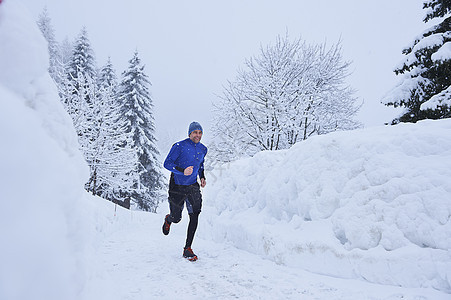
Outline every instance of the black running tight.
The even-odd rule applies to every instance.
[[[188,226],[187,232],[187,236],[185,248],[190,247],[191,247],[193,240],[197,227],[198,223],[198,219],[199,213],[191,213],[193,214],[189,214],[190,220]]]

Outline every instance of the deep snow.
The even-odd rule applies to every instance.
[[[451,146],[451,119],[438,121],[423,121],[416,124],[402,124],[395,126],[377,127],[349,132],[338,132],[311,138],[285,151],[259,153],[252,158],[231,163],[209,174],[215,183],[206,190],[205,197],[208,202],[203,220],[214,229],[208,231],[202,236],[219,242],[226,240],[237,247],[269,258],[279,264],[295,266],[318,273],[345,278],[360,278],[371,282],[409,287],[431,287],[451,293]]]
[[[127,211],[119,208],[114,217],[114,206],[95,198],[95,207],[104,214],[97,217],[96,225],[102,224],[103,237],[96,246],[97,258],[93,267],[97,271],[90,279],[83,295],[90,299],[308,299],[332,299],[337,300],[388,299],[392,300],[409,299],[449,299],[450,295],[430,289],[406,288],[368,283],[360,280],[345,279],[315,274],[294,266],[288,266],[277,264],[263,256],[238,249],[233,244],[223,241],[218,243],[196,236],[193,248],[200,259],[194,263],[184,260],[181,256],[186,233],[188,216],[184,214],[182,222],[172,226],[169,236],[163,236],[161,229],[165,208],[157,215],[134,211]],[[200,236],[215,229],[204,225],[199,227]]]
[[[77,140],[70,117],[66,114],[58,98],[55,87],[47,71],[48,60],[46,43],[27,11],[14,1],[4,1],[0,6],[0,133],[1,140],[0,155],[0,195],[2,207],[0,211],[0,299],[76,299],[85,281],[85,261],[83,257],[83,249],[85,245],[82,208],[78,202],[84,193],[82,186],[88,170],[81,155],[77,149]]]
[[[77,148],[77,139],[69,117],[64,111],[47,70],[46,44],[27,11],[17,1],[4,1],[0,6],[0,136],[0,185],[2,209],[0,213],[0,299],[124,299],[177,298],[200,299],[211,298],[278,299],[450,299],[450,214],[450,154],[451,120],[436,121],[331,134],[311,139],[285,151],[259,154],[254,158],[239,161],[208,173],[208,183],[204,193],[204,206],[193,248],[200,258],[195,264],[181,259],[181,251],[185,237],[187,218],[172,228],[169,236],[161,235],[161,224],[168,207],[163,203],[158,214],[124,210],[84,192],[83,185],[89,172]]]

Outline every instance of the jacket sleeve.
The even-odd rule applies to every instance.
[[[164,167],[168,170],[175,174],[184,175],[184,169],[180,167],[179,167],[175,164],[175,160],[177,159],[180,154],[181,149],[179,143],[175,143],[172,147],[164,162]]]
[[[200,179],[206,179],[205,176],[204,167],[203,169],[203,164],[202,164],[200,169],[199,170],[198,174]]]
[[[207,153],[207,148],[205,151],[204,157],[200,165],[198,173],[200,179],[201,178],[206,179],[205,176],[204,163],[205,157]]]

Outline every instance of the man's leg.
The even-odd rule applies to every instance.
[[[188,226],[187,233],[187,237],[186,241],[185,248],[190,248],[192,244],[194,237],[198,224],[198,217],[201,211],[202,201],[202,196],[200,192],[200,188],[197,183],[190,186],[190,190],[188,194],[187,201],[187,209],[189,214],[190,220]]]
[[[182,217],[182,213],[184,206],[184,201],[187,197],[185,192],[182,188],[182,187],[177,186],[173,185],[175,186],[170,187],[169,192],[169,199],[168,197],[169,203],[170,213],[168,219],[169,223],[179,223]]]
[[[190,248],[192,244],[196,230],[197,229],[199,212],[197,213],[195,213],[189,214],[190,219],[187,231],[187,237],[186,241],[185,248]]]
[[[182,212],[184,204],[184,200],[187,196],[174,185],[170,186],[169,193],[169,197],[168,199],[169,203],[170,213],[165,216],[165,219],[162,227],[162,231],[165,236],[169,234],[171,224],[180,222],[182,216]]]

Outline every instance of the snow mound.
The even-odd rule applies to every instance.
[[[240,248],[263,255],[281,264],[298,266],[310,271],[345,278],[359,278],[376,283],[399,285],[406,287],[432,287],[447,292],[451,291],[451,120],[440,120],[373,128],[318,136],[297,144],[288,150],[273,152],[262,152],[252,158],[242,160],[217,168],[208,177],[210,184],[204,197],[204,222],[211,227],[199,233],[205,237],[219,241],[224,240]]]
[[[27,10],[20,4],[12,3],[15,1],[7,1],[0,6],[0,39],[2,42],[0,49],[0,81],[4,85],[13,90],[21,93],[28,92],[30,88],[30,84],[37,78],[41,77],[46,71],[48,67],[48,53],[46,41],[40,32],[35,22]]]
[[[83,185],[89,174],[83,158],[78,149],[77,137],[70,119],[61,104],[53,82],[48,73],[48,59],[46,43],[26,9],[16,1],[6,1],[0,4],[0,135],[2,142],[0,149],[0,186],[2,205],[0,212],[0,233],[2,245],[0,249],[0,299],[78,299],[86,278],[85,254],[84,246],[87,242],[84,232],[89,232],[82,221],[84,213],[80,200],[84,195]]]

